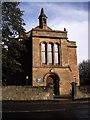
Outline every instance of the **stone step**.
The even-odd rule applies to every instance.
[[[54,100],[60,100],[58,101],[65,100],[72,100],[72,96],[70,95],[58,95],[60,96],[55,95],[54,98]]]

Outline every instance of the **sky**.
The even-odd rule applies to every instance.
[[[24,26],[26,30],[27,31],[28,31],[35,27],[39,25],[39,21],[38,18],[40,14],[41,10],[41,8],[44,8],[44,11],[48,18],[47,21],[47,25],[54,30],[64,30],[65,27],[68,32],[67,34],[68,36],[68,40],[71,41],[76,41],[77,49],[77,62],[79,63],[83,61],[88,59],[88,2],[21,2],[19,6],[18,6],[22,11],[23,9],[24,13],[23,18],[26,25]]]

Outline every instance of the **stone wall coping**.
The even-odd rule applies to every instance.
[[[63,33],[67,33],[67,31],[55,30],[43,29],[38,29],[32,28],[31,32],[32,31],[39,31],[52,32]]]
[[[67,32],[65,31],[61,31],[49,30],[45,30],[41,29],[43,30],[39,29],[41,30],[33,29],[31,31],[31,36],[34,37],[48,38],[59,38],[68,39],[67,36]]]

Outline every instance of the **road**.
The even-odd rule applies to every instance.
[[[50,119],[57,120],[75,120],[73,119],[78,120],[89,120],[90,116],[90,112],[89,114],[90,108],[90,102],[86,101],[59,101],[55,100],[57,101],[44,101],[30,102],[32,101],[24,102],[3,102],[2,111],[3,109],[2,117],[3,119],[1,120],[7,120],[5,119],[14,120],[34,120],[32,119],[46,120]]]

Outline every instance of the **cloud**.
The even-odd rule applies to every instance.
[[[88,2],[88,0],[33,0],[33,2]],[[16,1],[25,2],[32,2],[32,0],[18,0]],[[11,1],[9,0],[2,0],[5,1]],[[15,1],[17,0],[12,0]]]
[[[59,10],[58,12],[58,6],[57,8],[57,12],[56,16],[54,20],[52,18],[50,21],[50,27],[56,30],[63,30],[65,26],[66,30],[67,28],[68,34],[68,39],[72,41],[76,41],[77,47],[78,45],[77,50],[77,60],[79,64],[82,60],[87,60],[88,58],[88,12],[83,10],[78,10],[80,11],[76,10],[78,9],[68,8],[67,13],[64,12],[65,8],[64,10],[65,7],[64,5],[63,8],[61,6],[61,9],[64,9],[60,11],[61,12],[63,17],[62,19],[58,16],[60,16]],[[64,15],[67,14],[66,16]]]
[[[67,29],[68,33],[68,38],[69,40],[73,40],[77,42],[77,47],[78,45],[77,51],[78,63],[85,59],[88,59],[88,4],[86,3],[59,3],[61,2],[55,3],[50,3],[44,2],[46,3],[42,3],[36,2],[38,3],[25,2],[27,3],[22,3],[20,7],[24,10],[25,10],[24,18],[26,25],[25,27],[27,31],[28,31],[34,27],[36,27],[38,24],[38,17],[40,13],[41,8],[43,7],[47,16],[48,16],[48,26],[52,28],[52,29],[59,30],[63,30],[64,26]]]
[[[86,15],[87,17],[87,12],[83,9],[79,10],[80,8],[80,6],[85,6],[82,3],[82,5],[79,3],[75,4],[77,3],[59,3],[61,2],[57,3],[37,3],[39,2],[35,3],[26,2],[22,3],[21,8],[25,11],[24,18],[26,22],[27,25],[27,22],[30,22],[30,24],[36,23],[39,20],[37,19],[40,13],[40,9],[43,7],[47,16],[48,16],[48,20],[50,24],[52,21],[52,24],[56,23],[54,22],[55,20],[57,24],[58,23],[64,21],[72,22],[73,21],[85,21],[87,19]],[[74,6],[79,6],[77,7]],[[82,8],[84,7],[81,7]]]
[[[53,25],[52,26],[53,29],[58,30],[64,30],[64,26],[68,32],[67,34],[68,36],[69,41],[76,41],[77,49],[77,57],[78,63],[82,61],[83,60],[87,60],[88,58],[88,22],[87,21],[77,22],[78,21],[70,23],[66,22],[62,22],[56,25],[55,24]]]

